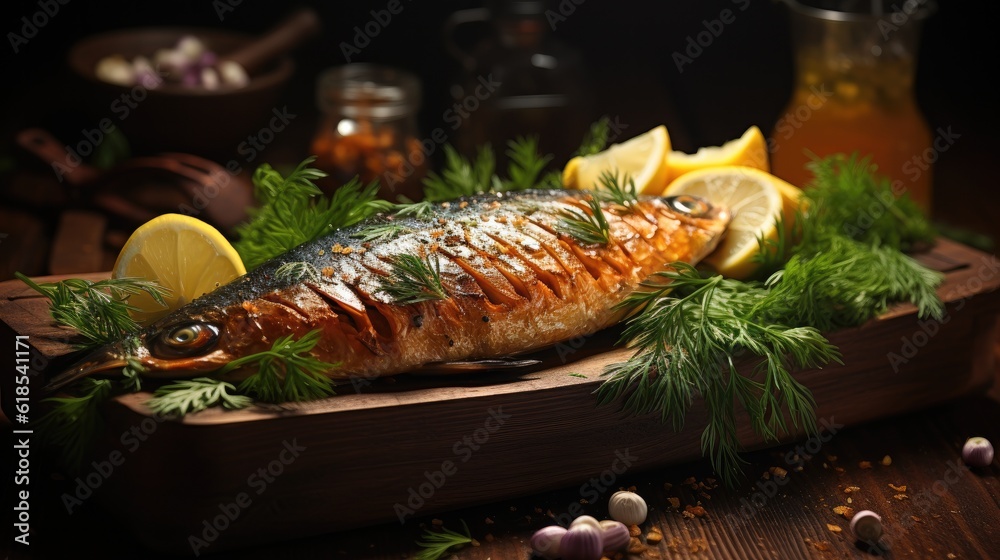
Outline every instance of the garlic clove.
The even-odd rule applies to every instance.
[[[548,560],[553,560],[560,557],[560,544],[563,537],[567,532],[567,529],[557,525],[552,525],[540,529],[534,533],[530,540],[530,545],[534,553]]]
[[[103,58],[98,62],[95,68],[95,75],[101,80],[110,83],[123,86],[131,86],[135,84],[135,72],[131,64],[123,57],[119,55],[112,55]]]
[[[641,525],[646,519],[648,511],[647,505],[643,498],[634,492],[626,491],[619,491],[612,495],[609,501],[608,511],[610,516],[615,520],[627,525]]]
[[[982,437],[972,437],[967,440],[962,449],[962,456],[963,460],[967,465],[975,467],[987,467],[993,462],[994,454],[994,449],[990,441]]]
[[[869,510],[863,510],[855,514],[850,523],[850,528],[855,537],[861,541],[873,543],[877,542],[881,536],[883,531],[881,517],[877,514]]]
[[[562,560],[601,560],[603,549],[603,537],[601,529],[587,523],[580,523],[569,528],[560,542],[560,552]]]
[[[570,525],[570,529],[581,524],[591,526],[600,531],[602,530],[600,523],[597,519],[591,516],[587,515],[581,515],[573,520]]]
[[[630,541],[631,537],[627,526],[620,522],[612,520],[601,520],[600,524],[602,531],[602,536],[603,548],[605,552],[619,551],[625,547]]]

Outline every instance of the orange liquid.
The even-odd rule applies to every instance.
[[[890,178],[896,195],[905,193],[921,206],[926,214],[930,215],[932,195],[932,169],[928,156],[932,140],[930,131],[912,96],[912,74],[908,65],[900,61],[877,68],[853,68],[850,73],[835,72],[806,52],[800,59],[800,77],[792,98],[781,118],[777,122],[769,139],[772,173],[797,186],[807,188],[814,176],[806,166],[814,154],[820,157],[840,153],[869,157],[877,167],[877,174]]]

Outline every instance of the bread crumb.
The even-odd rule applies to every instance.
[[[811,543],[813,547],[819,551],[828,551],[830,548],[830,544],[825,541],[815,541]]]
[[[703,507],[699,505],[695,506],[687,505],[684,511],[685,513],[689,513],[693,516],[700,517],[704,517],[707,515],[707,511]]]
[[[641,534],[641,530],[638,525],[631,525],[627,528],[629,529],[629,533],[631,537],[637,537]]]
[[[832,509],[834,513],[842,516],[847,519],[851,519],[854,513],[853,508],[846,506],[840,505],[842,506],[836,506]]]
[[[827,524],[827,526],[828,530],[834,533],[841,533],[843,529],[839,526],[831,524]]]
[[[860,461],[858,465],[860,469],[868,469],[872,468],[872,463],[869,461]]]
[[[773,475],[782,479],[786,478],[788,470],[780,467],[772,467],[768,470]]]
[[[851,493],[860,491],[860,487],[854,486],[849,486],[844,488],[843,492],[846,494],[850,494]]]
[[[662,533],[656,532],[652,532],[647,533],[646,538],[647,543],[656,544],[662,541],[663,537]]]
[[[637,537],[631,537],[627,550],[631,554],[638,554],[644,551],[646,547],[645,547]]]
[[[888,486],[892,489],[897,492],[906,492],[908,486],[904,485],[898,486],[888,482]]]
[[[881,463],[883,466],[887,466],[891,465],[892,461],[891,457],[888,455],[886,455],[882,458]]]
[[[673,509],[680,509],[680,499],[677,497],[668,497],[667,499]]]
[[[892,497],[895,499],[901,501],[905,500],[909,498],[909,496],[905,494],[897,494]]]

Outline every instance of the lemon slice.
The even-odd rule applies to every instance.
[[[757,126],[751,126],[741,137],[728,141],[720,146],[702,147],[694,155],[678,151],[671,151],[668,156],[668,164],[669,170],[668,183],[689,172],[704,168],[731,165],[738,165],[752,167],[766,172],[770,171],[767,143],[765,137]]]
[[[131,312],[132,318],[143,325],[151,323],[200,296],[246,273],[242,260],[228,240],[214,227],[196,218],[180,214],[164,214],[145,223],[134,231],[121,250],[112,271],[112,278],[136,277],[155,281],[171,291],[165,298],[166,308],[144,292],[129,297],[129,304],[137,309]]]
[[[626,174],[633,180],[638,194],[659,194],[666,184],[668,176],[667,155],[670,150],[670,141],[666,127],[662,125],[619,144],[613,144],[603,151],[591,155],[574,157],[565,165],[563,173],[563,181],[566,188],[589,190],[601,188],[599,179],[603,172],[610,172],[622,177]]]
[[[756,271],[757,264],[753,259],[759,249],[757,238],[775,239],[777,235],[776,220],[787,213],[786,223],[790,222],[798,205],[797,188],[766,172],[747,166],[718,166],[691,171],[673,181],[664,192],[665,196],[689,194],[703,197],[713,203],[727,206],[734,215],[725,237],[715,251],[703,261],[722,275],[737,279],[746,279]]]

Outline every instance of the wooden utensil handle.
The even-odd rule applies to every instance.
[[[47,131],[39,128],[28,128],[18,133],[16,139],[18,145],[30,152],[44,162],[52,167],[60,181],[64,181],[75,187],[80,187],[96,181],[100,171],[84,163],[76,156],[71,156],[64,145]]]
[[[231,60],[240,64],[248,73],[252,75],[269,62],[293,49],[319,32],[321,25],[320,19],[315,11],[307,7],[296,11],[287,18],[283,22],[259,39],[224,57],[223,60]]]

